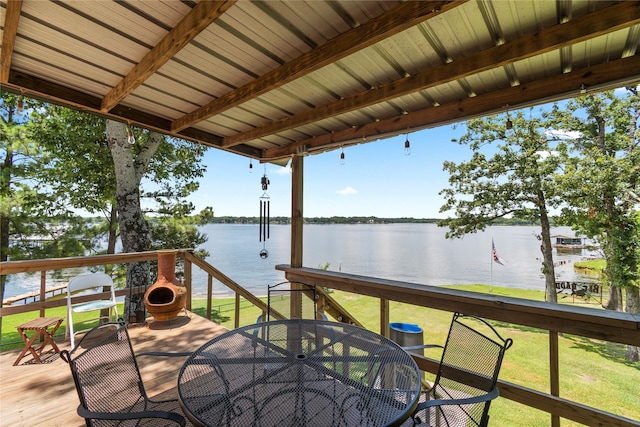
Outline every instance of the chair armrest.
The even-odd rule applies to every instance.
[[[489,392],[483,395],[468,398],[454,399],[440,399],[428,400],[428,401],[419,403],[416,410],[415,409],[414,414],[418,412],[427,408],[435,406],[456,405],[472,404],[489,401],[494,399],[499,396],[499,391],[497,387]]]
[[[140,412],[118,413],[94,412],[88,410],[81,405],[79,405],[77,411],[78,415],[84,418],[92,419],[111,420],[145,419],[146,418],[159,418],[173,421],[183,427],[186,427],[186,421],[183,416],[174,412],[164,411],[144,411]]]
[[[408,346],[403,346],[402,349],[406,351],[417,350],[428,348],[443,348],[443,346],[442,345],[432,344],[422,344],[424,345]]]

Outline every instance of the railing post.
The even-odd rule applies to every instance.
[[[389,304],[389,300],[381,298],[380,301],[380,334],[388,338],[390,336],[389,325],[390,313]]]
[[[549,361],[550,367],[550,391],[551,395],[559,397],[560,392],[559,377],[559,354],[558,331],[549,331],[549,349],[550,357]],[[560,427],[560,416],[551,413],[551,427]]]

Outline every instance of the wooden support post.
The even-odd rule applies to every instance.
[[[292,193],[291,202],[292,206],[291,219],[291,267],[301,267],[303,259],[303,193],[304,157],[294,156],[292,159]]]
[[[292,175],[292,192],[291,203],[292,207],[291,218],[291,266],[302,267],[303,257],[303,202],[304,196],[303,192],[304,174],[304,158],[300,156],[294,156],[291,161]],[[290,303],[291,307],[290,312],[292,317],[301,317],[300,314],[302,303],[302,297],[301,292],[291,292]],[[292,290],[299,289],[302,287],[292,282]]]

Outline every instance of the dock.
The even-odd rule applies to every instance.
[[[34,291],[3,299],[2,304],[3,306],[12,305],[18,302],[25,303],[32,298],[34,303],[40,299],[40,290],[34,290]],[[67,284],[64,284],[46,289],[45,294],[45,299],[52,297],[56,295],[56,293],[61,294],[66,293]]]

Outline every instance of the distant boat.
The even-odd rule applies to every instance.
[[[586,238],[564,235],[555,235],[550,238],[555,239],[555,243],[551,243],[553,247],[565,249],[582,249],[596,246],[595,245],[586,243]]]

